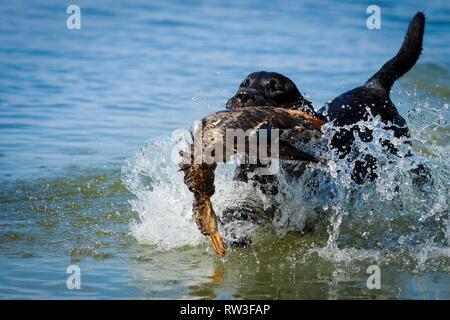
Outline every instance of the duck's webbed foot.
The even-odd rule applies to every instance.
[[[223,256],[225,253],[225,247],[222,239],[219,233],[218,229],[217,218],[213,209],[211,201],[209,196],[202,196],[198,194],[194,194],[194,202],[193,206],[194,218],[199,229],[203,235],[210,236],[213,248],[215,252],[218,256]]]

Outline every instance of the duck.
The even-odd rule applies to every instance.
[[[318,163],[323,161],[312,153],[298,148],[292,141],[302,140],[307,143],[311,141],[317,141],[321,139],[321,129],[325,121],[301,110],[279,108],[271,106],[245,106],[245,108],[238,108],[231,110],[218,111],[203,118],[191,136],[192,141],[188,145],[187,150],[180,151],[181,160],[179,164],[180,169],[184,174],[184,183],[193,195],[192,213],[200,232],[204,235],[210,237],[213,250],[219,257],[223,257],[226,252],[224,242],[219,232],[217,218],[211,199],[215,191],[214,184],[215,171],[219,163],[228,163],[233,155],[242,155],[245,161],[266,161],[270,159],[275,159],[301,161],[309,163]],[[268,134],[270,141],[261,138],[262,133]],[[244,139],[239,140],[237,132],[244,135]],[[252,150],[259,150],[253,155]]]

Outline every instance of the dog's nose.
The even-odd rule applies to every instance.
[[[259,93],[258,90],[246,88],[247,89],[242,89],[237,92],[227,103],[227,108],[232,109],[241,107],[254,106],[271,105],[270,101],[265,99],[264,96]]]

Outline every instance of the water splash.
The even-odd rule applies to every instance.
[[[127,188],[137,197],[130,201],[133,210],[139,214],[139,221],[133,221],[131,225],[131,232],[139,242],[156,245],[159,250],[167,250],[185,245],[195,245],[200,243],[203,238],[199,232],[192,218],[192,195],[183,184],[183,176],[178,167],[171,159],[171,152],[178,141],[170,138],[163,137],[148,143],[131,159],[126,161],[122,169],[122,179]]]
[[[418,103],[408,114],[412,145],[405,143],[405,139],[394,137],[392,132],[383,129],[384,125],[377,117],[357,123],[360,128],[372,130],[374,139],[371,143],[363,143],[356,134],[352,152],[342,159],[330,152],[326,152],[327,162],[319,165],[302,167],[303,174],[295,178],[286,174],[286,163],[278,175],[280,193],[275,196],[267,196],[259,190],[258,185],[233,181],[235,164],[219,165],[216,174],[216,192],[212,199],[219,220],[225,211],[231,207],[243,210],[252,210],[258,214],[273,210],[270,226],[280,238],[290,232],[301,233],[324,230],[328,239],[323,246],[312,246],[309,253],[337,260],[388,257],[397,257],[398,253],[412,258],[420,269],[426,268],[429,261],[437,257],[448,259],[448,198],[449,193],[448,170],[448,104],[440,108],[431,107],[427,101],[422,104]],[[132,223],[131,230],[138,241],[155,245],[162,251],[186,245],[198,245],[206,239],[199,233],[191,215],[192,196],[183,183],[183,178],[173,157],[174,151],[180,149],[180,141],[189,138],[185,135],[165,137],[150,141],[130,160],[125,163],[122,174],[123,182],[136,197],[131,201],[132,209],[139,214],[139,220]],[[356,160],[361,160],[365,153],[377,158],[378,166],[374,169],[378,179],[358,186],[351,178]],[[236,235],[250,235],[259,229],[250,221],[233,221],[219,226],[227,241],[236,240]],[[389,140],[398,150],[398,156],[385,151],[382,140]],[[328,141],[336,129],[327,124],[324,128],[324,141]]]
[[[328,216],[328,240],[325,247],[314,248],[313,252],[337,260],[356,258],[361,255],[360,249],[381,252],[384,258],[392,257],[405,260],[414,260],[415,270],[424,270],[441,258],[450,259],[449,244],[448,201],[449,197],[448,166],[448,105],[438,108],[432,108],[427,100],[423,105],[418,104],[408,113],[413,147],[407,143],[405,138],[395,138],[392,131],[383,130],[384,124],[376,117],[372,117],[369,121],[356,123],[362,129],[370,129],[373,134],[373,142],[365,143],[356,135],[351,153],[342,159],[332,153],[328,153],[329,161],[322,169],[322,174],[317,176],[319,180],[326,181],[333,186],[334,192],[322,214]],[[357,160],[362,160],[367,153],[377,159],[378,164],[374,171],[378,177],[375,181],[358,185],[350,178]],[[398,150],[398,156],[385,151],[382,140],[389,140]],[[332,136],[337,129],[328,124],[324,129],[325,139]],[[445,267],[446,261],[440,265]],[[430,131],[438,134],[439,138]]]

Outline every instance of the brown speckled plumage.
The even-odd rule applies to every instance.
[[[194,194],[193,211],[194,218],[202,234],[211,236],[214,249],[219,256],[223,256],[225,252],[224,246],[217,227],[217,220],[210,199],[214,192],[214,174],[217,164],[212,162],[205,153],[211,145],[226,141],[227,129],[239,129],[245,131],[253,128],[257,133],[258,128],[288,130],[291,135],[304,139],[308,137],[310,139],[320,137],[320,127],[324,122],[300,111],[269,107],[247,107],[238,110],[216,112],[202,119],[201,125],[193,135],[193,142],[188,153],[181,153],[183,160],[179,165],[184,174],[184,182],[189,189]],[[317,162],[318,160],[312,155],[298,149],[286,142],[280,142],[279,155],[281,159],[285,159]],[[224,151],[224,156],[219,159],[224,162],[229,160],[228,154]],[[200,153],[201,161],[194,160],[194,155]],[[196,143],[200,150],[195,150]],[[235,145],[234,151],[238,150]]]

